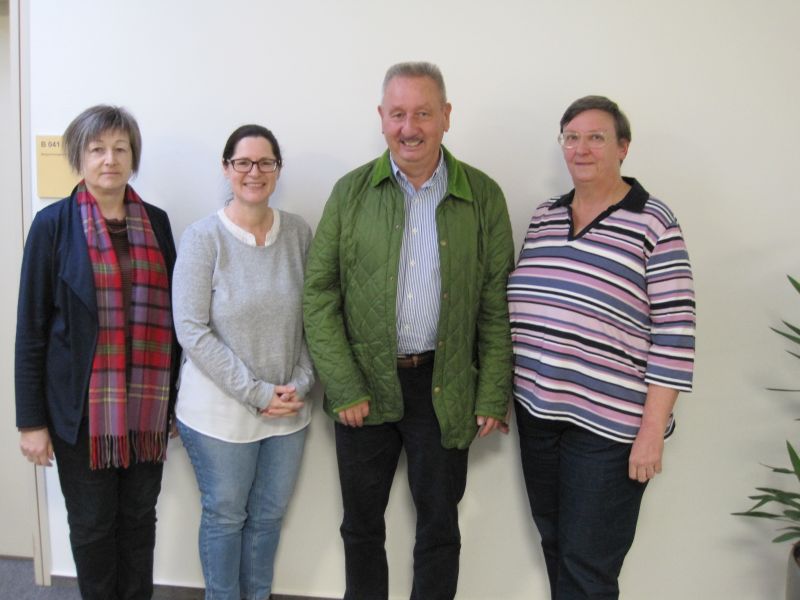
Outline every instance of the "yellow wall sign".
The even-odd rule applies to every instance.
[[[68,163],[64,150],[61,136],[36,136],[37,182],[37,195],[43,199],[58,199],[68,196],[81,177],[74,173]]]

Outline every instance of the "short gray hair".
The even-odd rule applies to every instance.
[[[391,66],[387,71],[383,80],[382,91],[384,96],[389,83],[393,78],[400,77],[406,77],[410,78],[419,77],[427,77],[433,80],[439,90],[443,105],[447,102],[446,88],[442,74],[438,66],[432,63],[423,61],[421,62],[402,62]]]
[[[122,131],[128,135],[131,148],[132,160],[132,172],[137,173],[140,163],[142,142],[139,127],[135,119],[126,109],[117,106],[103,105],[96,105],[85,110],[76,117],[68,126],[63,135],[66,155],[71,168],[77,173],[81,173],[82,169],[83,153],[91,142],[98,139],[102,134],[108,131]]]
[[[618,140],[622,140],[631,141],[631,127],[628,119],[615,102],[604,96],[590,95],[578,99],[571,104],[566,110],[560,121],[560,129],[563,133],[564,126],[574,119],[577,115],[588,110],[599,110],[607,113],[614,119],[616,136]]]

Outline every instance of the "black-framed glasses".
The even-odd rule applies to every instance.
[[[601,148],[605,146],[608,140],[607,132],[601,131],[590,132],[586,134],[582,134],[571,131],[565,131],[558,135],[558,142],[564,149],[572,149],[578,146],[581,140],[584,139],[590,148]]]
[[[258,170],[262,173],[271,173],[276,171],[280,166],[277,160],[271,159],[264,159],[257,161],[245,158],[237,158],[235,159],[230,159],[226,162],[236,171],[242,173],[249,173],[252,169],[253,165],[257,165]]]

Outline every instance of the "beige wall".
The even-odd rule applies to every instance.
[[[138,117],[145,137],[142,169],[134,184],[143,197],[168,209],[177,238],[188,224],[218,208],[225,193],[218,160],[226,135],[242,122],[263,122],[275,130],[283,145],[286,164],[274,203],[316,222],[335,179],[378,154],[384,146],[375,109],[384,68],[402,59],[430,59],[442,66],[453,105],[452,126],[444,141],[455,154],[492,174],[506,191],[518,244],[535,203],[570,187],[555,140],[558,119],[569,102],[586,93],[604,93],[619,101],[633,123],[633,142],[624,169],[675,210],[686,233],[696,276],[699,322],[696,391],[679,399],[677,435],[667,444],[664,473],[647,490],[636,541],[622,573],[623,599],[759,600],[781,597],[786,547],[770,544],[772,526],[733,517],[728,513],[747,507],[754,485],[790,483],[768,473],[759,463],[784,464],[784,439],[797,439],[798,399],[765,392],[766,385],[798,385],[797,365],[768,327],[783,317],[800,321],[800,303],[782,276],[799,273],[797,225],[800,215],[796,183],[800,113],[797,109],[800,5],[796,0],[676,0],[672,2],[478,0],[408,0],[401,6],[359,0],[272,2],[189,0],[128,2],[39,0],[30,4],[29,99],[31,135],[57,133],[83,108],[97,102],[125,103]],[[461,508],[464,545],[459,600],[545,598],[546,576],[522,487],[515,435],[480,441],[473,446],[467,494]],[[317,411],[297,493],[288,516],[277,565],[276,592],[336,596],[343,589],[339,495],[330,423]],[[199,499],[184,450],[172,444],[159,509],[157,580],[190,585],[202,582],[195,551]],[[413,515],[401,468],[388,513],[392,598],[408,598]],[[54,573],[71,573],[63,509],[52,469],[48,480]]]
[[[24,460],[18,449],[18,434],[14,425],[14,409],[13,360],[19,268],[22,252],[22,200],[20,190],[19,141],[15,119],[17,97],[12,97],[10,51],[11,38],[9,26],[8,5],[6,1],[0,8],[0,130],[4,131],[0,139],[0,196],[3,206],[3,217],[0,222],[0,280],[4,283],[0,289],[0,399],[0,453],[0,485],[3,491],[0,495],[0,555],[32,557],[33,553],[33,491],[34,471],[32,466]]]

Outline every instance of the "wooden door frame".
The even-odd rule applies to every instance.
[[[11,129],[11,136],[16,142],[18,153],[19,180],[18,185],[22,219],[19,225],[22,229],[24,240],[32,219],[30,103],[30,36],[29,32],[30,14],[28,3],[20,0],[9,0],[10,74],[10,91],[12,100]],[[30,474],[34,479],[34,513],[33,554],[35,581],[38,585],[51,585],[51,559],[49,525],[44,467],[33,467]]]

